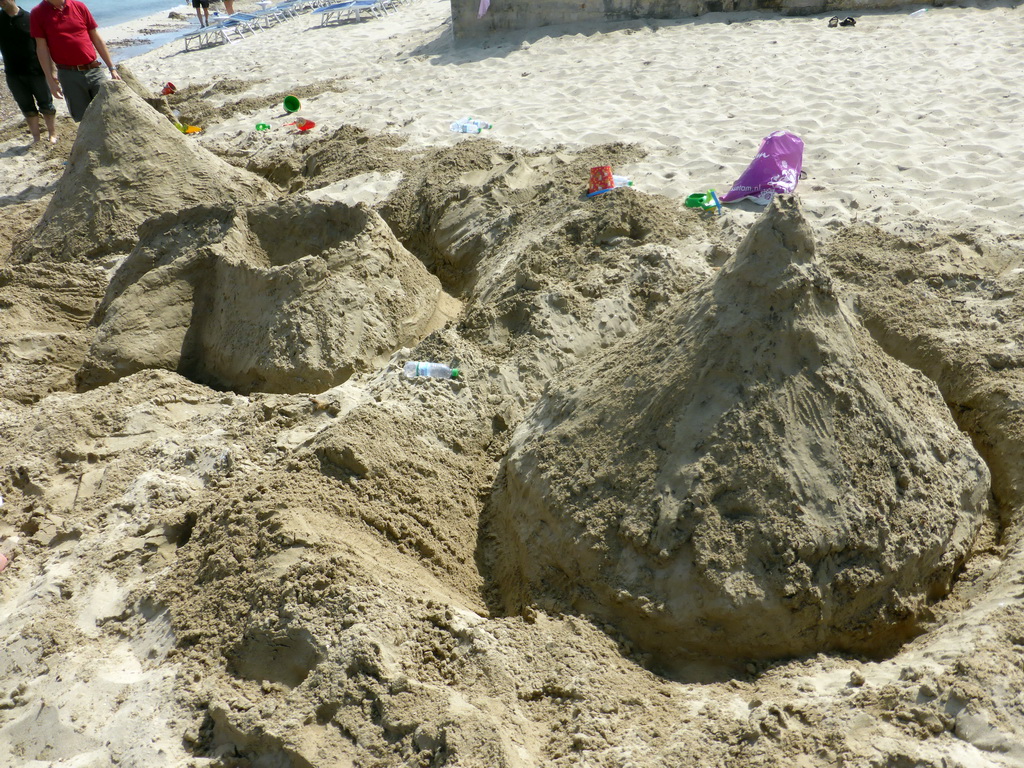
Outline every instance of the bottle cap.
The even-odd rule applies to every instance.
[[[457,368],[453,368],[451,372],[451,378],[453,379],[457,379],[460,375],[460,370]]]

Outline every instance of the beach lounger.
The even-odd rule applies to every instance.
[[[293,18],[298,15],[298,4],[287,2],[268,7],[266,10],[275,12],[281,16],[282,20],[286,18]]]
[[[324,26],[352,19],[358,22],[362,20],[361,12],[365,11],[376,17],[382,17],[388,14],[388,6],[384,4],[389,0],[350,0],[346,2],[333,4],[318,9],[314,12],[322,14],[320,26]],[[392,3],[391,7],[396,8]]]
[[[289,16],[286,12],[281,10],[279,6],[272,6],[264,10],[259,11],[254,14],[263,22],[268,26],[283,22]]]
[[[316,6],[315,0],[289,0],[272,7],[272,9],[282,13],[287,16],[296,17],[301,13],[313,10]]]
[[[336,3],[329,5],[316,8],[313,12],[321,15],[320,26],[327,26],[333,23],[337,23],[352,18],[359,19],[358,15],[358,11],[354,8],[355,0],[349,0],[348,2]]]
[[[178,38],[184,41],[185,51],[202,48],[225,43],[232,43],[245,37],[242,25],[227,25],[217,24],[208,26],[196,31],[186,33]]]
[[[239,39],[244,38],[244,34],[247,32],[254,34],[260,29],[246,14],[235,14],[227,16],[219,16],[206,28],[210,30],[225,29],[236,35]]]
[[[236,13],[230,16],[226,17],[226,22],[240,23],[247,26],[255,32],[261,29],[266,29],[284,19],[282,15],[271,10],[254,13]]]

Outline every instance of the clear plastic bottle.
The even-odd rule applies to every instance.
[[[14,557],[20,541],[19,536],[13,536],[4,540],[0,545],[0,573],[5,569]]]
[[[470,118],[466,121],[478,128],[477,133],[481,132],[482,130],[491,129],[493,126],[485,121],[473,118]]]
[[[451,131],[459,133],[481,133],[481,127],[469,118],[465,118],[451,123],[450,127]]]
[[[456,379],[460,377],[460,372],[458,368],[452,368],[443,364],[420,361],[411,361],[404,363],[403,372],[408,378],[425,377],[447,379]]]

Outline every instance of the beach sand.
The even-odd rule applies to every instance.
[[[762,137],[776,130],[791,130],[805,141],[803,203],[816,224],[824,227],[854,221],[945,221],[968,227],[984,224],[1002,233],[1021,232],[1021,149],[1012,123],[1022,106],[1016,75],[1022,59],[1012,42],[1020,31],[1020,14],[1010,7],[933,9],[918,18],[902,12],[866,12],[852,28],[827,28],[824,17],[782,18],[764,14],[710,14],[696,19],[593,26],[582,30],[555,27],[467,46],[453,46],[446,2],[418,2],[379,22],[320,29],[316,15],[305,15],[234,44],[186,53],[179,41],[131,59],[130,67],[152,89],[166,82],[212,87],[214,105],[304,90],[302,114],[317,122],[321,134],[347,125],[402,136],[410,146],[433,146],[467,139],[447,132],[448,123],[470,114],[494,124],[487,137],[522,148],[597,145],[611,141],[642,144],[647,157],[616,169],[646,192],[677,198],[709,188],[725,191],[752,158]],[[289,120],[275,99],[262,110],[235,110],[203,128],[202,141],[215,146],[255,147],[255,139],[289,150],[295,141],[283,127]],[[111,39],[129,39],[154,22],[153,18],[104,32]],[[256,122],[269,122],[274,130],[257,137],[252,135]],[[228,94],[216,96],[217,83],[234,83]],[[20,194],[16,180],[7,195]],[[751,216],[737,215],[748,226]]]
[[[1024,14],[1011,4],[858,13],[856,27],[828,28],[828,14],[789,19],[761,12],[539,30],[466,44],[453,42],[447,2],[415,0],[385,18],[324,28],[308,13],[234,43],[186,53],[176,40],[125,62],[158,112],[125,85],[106,89],[77,130],[65,117],[57,147],[31,146],[17,117],[0,122],[0,536],[24,539],[0,586],[0,763],[23,766],[771,766],[1024,766],[1021,657],[1024,475],[1023,149],[1018,134]],[[682,205],[689,193],[730,189],[770,132],[795,132],[806,145],[797,195],[699,213]],[[409,358],[458,364],[463,382],[405,380],[396,373]],[[635,186],[587,198],[588,169],[608,163]],[[493,124],[479,135],[453,134],[448,124],[469,115]],[[135,40],[152,19],[103,32],[108,40]],[[200,133],[183,136],[165,119],[174,110]],[[302,101],[295,115],[281,108],[286,94]]]
[[[453,49],[446,2],[417,3],[380,23],[329,29],[314,28],[316,17],[303,17],[241,43],[203,52],[200,72],[195,57],[172,46],[140,57],[132,65],[140,79],[153,86],[166,79],[181,85],[235,79],[252,82],[245,96],[279,93],[321,82],[332,82],[330,90],[304,101],[303,113],[329,131],[348,123],[372,132],[397,132],[417,147],[464,140],[446,133],[449,122],[469,114],[492,122],[491,139],[525,148],[595,145],[613,141],[642,144],[649,156],[620,170],[643,191],[677,198],[710,187],[725,191],[752,158],[762,137],[781,128],[797,133],[807,145],[801,196],[810,215],[822,223],[914,217],[995,225],[1001,232],[1021,232],[1021,148],[1012,123],[1022,106],[1016,75],[1022,59],[1012,42],[1020,31],[1020,14],[1013,9],[944,8],[913,18],[905,13],[865,13],[854,28],[828,28],[823,17],[781,18],[755,14],[715,15],[674,22],[537,30],[521,41],[497,40]],[[279,111],[265,110],[206,126],[206,141],[238,142],[260,120],[285,123]]]

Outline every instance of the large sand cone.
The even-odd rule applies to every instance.
[[[364,205],[350,207],[340,203],[316,203],[302,198],[244,208],[203,206],[150,220],[142,229],[141,241],[115,273],[96,317],[100,323],[91,350],[77,377],[80,388],[91,388],[147,368],[173,369],[197,381],[240,391],[319,392],[343,382],[354,373],[381,365],[398,348],[415,344],[457,310],[457,302],[442,292],[439,280],[399,243],[380,216]]]
[[[269,198],[274,194],[271,185],[257,176],[234,167],[204,149],[193,136],[185,136],[125,84],[113,81],[106,83],[85,114],[66,169],[41,220],[30,237],[14,246],[14,259],[21,261],[45,260],[66,262],[98,258],[110,253],[127,252],[134,246],[139,225],[154,215],[199,204],[224,202],[245,203]]]
[[[695,653],[729,657],[780,657],[833,649],[879,654],[910,635],[927,602],[946,593],[987,512],[989,472],[966,437],[957,430],[935,386],[922,375],[885,356],[837,297],[830,277],[816,259],[810,232],[794,197],[777,197],[706,292],[598,360],[590,360],[557,379],[515,436],[507,460],[505,484],[494,494],[499,589],[512,612],[533,601],[553,610],[577,610],[613,625],[669,666]]]

